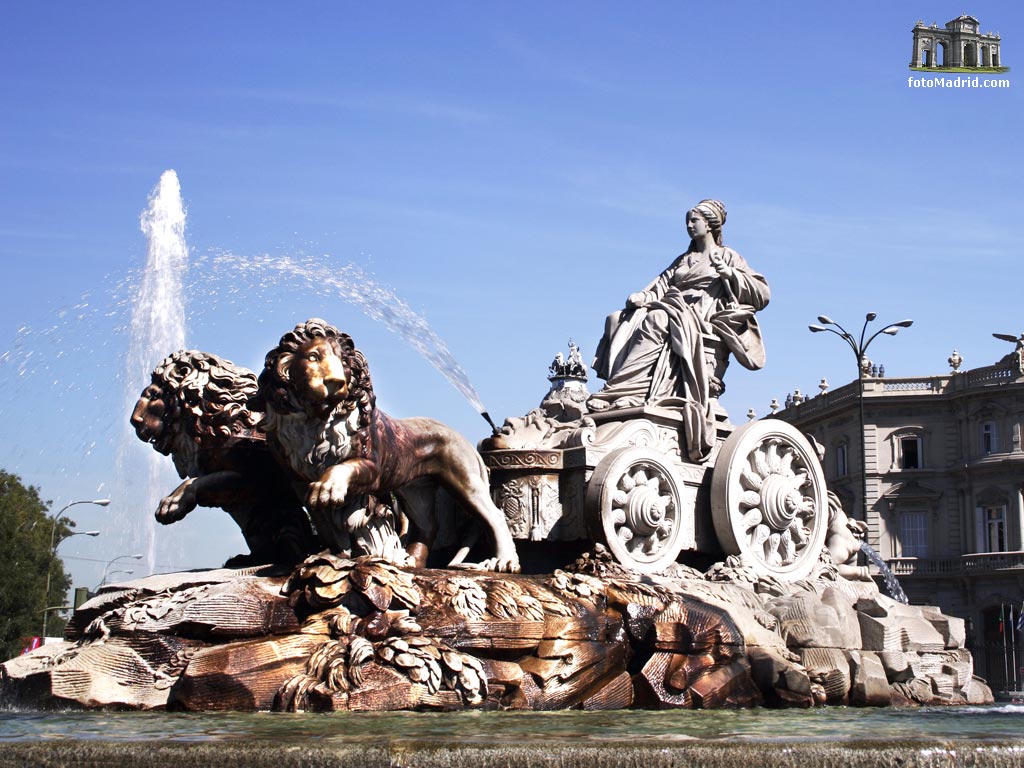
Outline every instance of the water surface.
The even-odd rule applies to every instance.
[[[1024,740],[1024,705],[996,705],[992,706],[907,709],[869,709],[836,707],[812,710],[767,710],[566,712],[356,713],[306,714],[256,713],[0,712],[0,743],[49,740],[215,742],[262,741],[279,743],[371,744],[381,746],[415,742],[442,742],[453,746],[575,743],[579,744],[714,741],[771,742],[775,741],[838,742],[868,739],[892,741],[974,740],[989,741]]]

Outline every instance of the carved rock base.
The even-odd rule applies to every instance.
[[[806,707],[828,703],[866,705],[991,702],[991,691],[974,676],[961,621],[927,607],[909,607],[885,598],[871,585],[830,579],[791,585],[705,580],[700,574],[678,571],[676,576],[633,576],[602,567],[597,559],[576,561],[580,572],[560,571],[541,577],[507,576],[473,571],[400,568],[376,558],[351,560],[321,553],[295,569],[225,570],[158,576],[109,587],[74,613],[65,640],[0,665],[0,702],[3,706],[207,710],[259,710],[566,709],[771,707]]]

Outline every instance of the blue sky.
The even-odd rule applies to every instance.
[[[163,170],[177,170],[188,212],[187,237],[193,256],[188,344],[257,368],[264,354],[293,323],[318,314],[348,330],[369,356],[381,404],[397,416],[433,415],[478,440],[486,427],[465,400],[409,347],[347,303],[275,285],[230,295],[228,275],[197,273],[219,251],[241,256],[305,254],[340,266],[354,262],[424,315],[468,373],[488,408],[499,419],[532,409],[546,391],[545,367],[573,336],[590,355],[607,316],[686,248],[683,212],[701,197],[721,198],[730,212],[724,239],[770,280],[774,298],[761,317],[769,363],[760,373],[731,368],[724,402],[735,422],[795,388],[813,391],[822,375],[837,386],[853,376],[851,353],[836,339],[809,335],[805,326],[822,312],[853,326],[871,309],[884,321],[914,318],[913,329],[879,341],[873,355],[893,376],[941,373],[954,346],[970,367],[991,364],[1009,348],[989,335],[1024,331],[1020,308],[1022,218],[1021,68],[1024,12],[1016,2],[857,3],[344,3],[17,4],[7,9],[0,37],[0,97],[7,108],[0,129],[0,349],[33,353],[21,376],[11,363],[0,364],[1,466],[20,474],[57,504],[107,493],[124,419],[119,380],[129,273],[145,260],[138,216]],[[908,88],[911,30],[918,17],[941,25],[966,10],[1003,36],[1003,62],[1011,66],[1009,89]],[[117,498],[109,510],[76,506],[74,519],[104,536],[72,539],[61,548],[81,584],[94,586],[105,562],[130,545],[111,521],[151,514]],[[159,536],[169,545],[159,565],[213,565],[242,547],[224,515],[203,510]]]

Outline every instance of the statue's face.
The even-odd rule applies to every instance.
[[[707,221],[701,213],[694,208],[687,212],[686,221],[687,231],[691,239],[703,237],[710,231]]]
[[[152,443],[157,450],[165,454],[169,451],[170,435],[165,423],[165,417],[168,411],[167,396],[161,387],[155,384],[150,384],[142,393],[134,409],[130,419],[138,437],[145,442]]]
[[[344,364],[328,339],[320,337],[316,337],[303,345],[294,355],[288,367],[289,381],[300,401],[310,412],[322,415],[328,413],[348,396],[348,382]]]

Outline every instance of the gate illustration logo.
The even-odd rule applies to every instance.
[[[922,20],[918,20],[913,29],[913,51],[910,68],[914,70],[956,72],[1004,72],[1009,70],[1002,64],[1001,51],[1001,38],[999,33],[980,33],[980,23],[977,18],[964,14],[948,22],[941,29],[934,23],[927,27]]]

